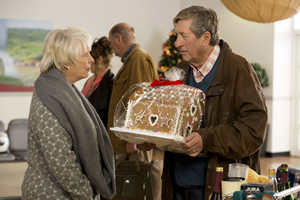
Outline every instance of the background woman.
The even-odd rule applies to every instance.
[[[91,64],[91,72],[94,74],[86,82],[82,91],[83,95],[87,97],[87,98],[96,110],[102,121],[105,127],[107,126],[108,110],[111,93],[113,85],[114,74],[110,71],[110,63],[113,55],[113,51],[110,47],[110,43],[107,37],[104,36],[99,39],[97,39],[93,42],[90,54],[94,59],[95,63]]]
[[[25,175],[22,186],[22,194],[23,200],[42,200],[49,199],[62,200],[71,199],[90,200],[96,197],[112,198],[115,193],[114,157],[111,144],[107,134],[106,130],[96,112],[87,100],[75,86],[74,83],[88,76],[91,65],[94,61],[90,54],[91,35],[84,30],[76,28],[69,28],[64,30],[56,29],[49,33],[46,38],[43,51],[43,57],[41,63],[41,74],[36,81],[29,114],[28,145],[28,168]]]

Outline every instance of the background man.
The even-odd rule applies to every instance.
[[[146,151],[138,149],[136,144],[131,144],[119,139],[114,133],[109,130],[113,125],[114,112],[117,104],[126,91],[134,84],[142,82],[151,82],[155,79],[158,79],[158,75],[156,66],[151,56],[146,51],[141,48],[139,44],[135,43],[135,35],[134,28],[128,24],[124,23],[120,23],[111,28],[109,34],[109,38],[111,43],[111,47],[114,51],[115,55],[120,57],[123,63],[114,80],[112,93],[109,108],[108,131],[117,159],[125,153],[129,153],[131,155],[129,159],[133,159],[133,153],[138,152],[141,161],[148,163],[154,160],[154,163],[151,171],[152,179],[151,185],[153,193],[154,200],[158,200],[161,199],[161,179],[163,159],[163,154],[160,150],[156,149],[150,151]]]

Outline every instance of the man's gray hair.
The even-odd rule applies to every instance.
[[[173,20],[174,26],[181,20],[192,19],[192,24],[191,22],[190,30],[194,33],[197,38],[200,38],[205,32],[209,32],[211,36],[210,46],[216,46],[219,42],[219,21],[216,13],[214,10],[205,8],[206,7],[198,6],[191,6],[180,11],[177,15]]]

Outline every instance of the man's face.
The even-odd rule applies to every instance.
[[[180,52],[182,56],[182,59],[187,62],[194,65],[197,65],[197,62],[200,58],[203,53],[203,49],[202,45],[203,41],[203,37],[202,36],[198,39],[195,35],[195,34],[191,32],[190,28],[191,22],[192,24],[192,19],[187,19],[185,20],[181,20],[177,22],[175,29],[175,31],[177,35],[177,39],[175,43],[175,45]]]
[[[118,37],[113,37],[111,33],[109,33],[110,46],[113,50],[116,56],[121,57],[124,55],[121,55],[120,50],[120,45],[119,47],[120,41]]]

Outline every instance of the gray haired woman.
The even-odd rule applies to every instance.
[[[35,83],[35,87],[30,108],[29,118],[28,139],[28,165],[22,185],[22,196],[24,200],[43,200],[47,199],[60,200],[72,199],[85,200],[91,200],[98,196],[109,199],[113,197],[116,189],[115,184],[115,171],[113,151],[111,144],[105,128],[93,107],[75,86],[74,83],[84,78],[87,78],[91,65],[94,61],[90,54],[91,36],[87,31],[77,28],[68,28],[63,30],[59,29],[54,30],[48,34],[45,40],[41,65],[41,73]]]

